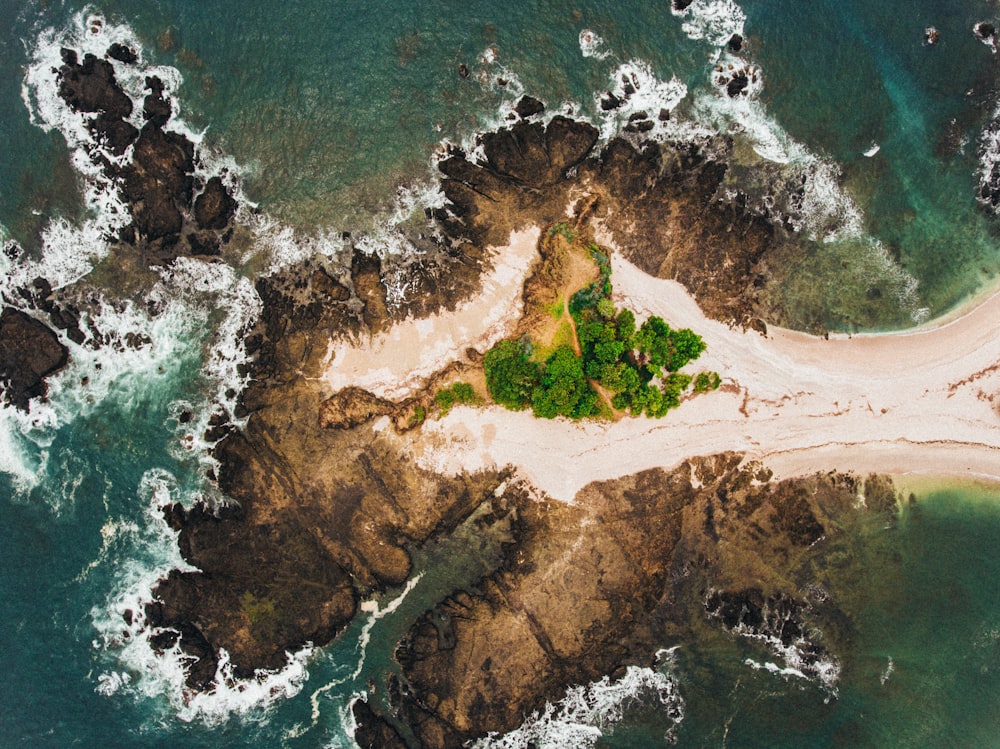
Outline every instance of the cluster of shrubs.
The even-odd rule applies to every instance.
[[[465,382],[456,382],[450,386],[437,391],[434,398],[434,402],[441,416],[445,416],[454,405],[475,405],[479,403],[479,398],[475,392],[473,385]]]
[[[570,312],[575,322],[581,357],[568,345],[561,345],[542,362],[535,361],[533,343],[528,339],[501,341],[485,355],[484,364],[487,386],[494,401],[513,410],[531,408],[536,416],[547,418],[563,416],[575,419],[607,415],[607,405],[590,382],[594,382],[610,393],[612,408],[632,414],[659,418],[680,404],[681,395],[692,383],[692,376],[677,371],[705,351],[705,341],[689,329],[672,330],[661,317],[652,317],[637,328],[634,314],[628,310],[617,311],[611,301],[610,267],[607,256],[593,244],[589,249],[601,272],[598,281],[573,295],[570,302]],[[717,389],[721,380],[716,373],[703,372],[694,379],[694,391],[701,392]]]

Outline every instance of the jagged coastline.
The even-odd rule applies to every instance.
[[[760,290],[767,280],[767,254],[786,227],[776,226],[724,191],[727,143],[667,144],[642,140],[644,117],[633,118],[630,134],[600,145],[593,126],[560,116],[545,120],[542,102],[524,101],[514,124],[481,137],[482,161],[454,148],[438,163],[446,205],[427,216],[441,237],[422,236],[423,260],[403,267],[354,249],[343,266],[312,259],[256,279],[263,312],[245,336],[248,383],[233,414],[219,412],[208,435],[219,468],[214,478],[228,503],[165,510],[183,556],[197,571],[174,571],[151,592],[154,600],[128,617],[143,618],[151,646],[162,652],[178,645],[191,659],[186,681],[192,690],[212,690],[224,649],[240,678],[285,665],[287,652],[332,641],[357,613],[360,601],[404,582],[412,573],[411,551],[452,531],[479,509],[513,529],[500,564],[469,591],[456,591],[415,623],[396,651],[404,675],[373,686],[379,699],[354,708],[367,746],[460,746],[489,732],[506,732],[568,687],[634,664],[648,664],[662,643],[709,625],[801,650],[808,666],[834,659],[838,638],[851,634],[836,601],[806,597],[810,565],[845,541],[840,527],[863,493],[868,513],[890,522],[898,499],[888,480],[833,473],[773,483],[768,469],[732,451],[587,484],[567,503],[541,494],[503,465],[446,474],[424,466],[406,441],[414,410],[448,377],[475,366],[483,352],[473,349],[442,365],[411,400],[398,404],[358,388],[329,392],[324,380],[333,340],[365,341],[405,319],[453,309],[476,294],[510,233],[570,218],[580,230],[607,236],[642,272],[681,283],[709,317],[755,334],[766,332]],[[130,219],[112,240],[123,265],[168,264],[180,256],[218,257],[237,232],[237,201],[220,176],[197,177],[195,144],[165,128],[172,114],[160,80],[147,78],[141,128],[130,123],[133,104],[116,84],[111,62],[65,50],[59,92],[73,110],[93,114],[94,162],[119,189]],[[84,338],[77,295],[38,280],[20,300],[75,339]],[[43,394],[42,380],[66,361],[35,318],[6,311],[0,325],[16,324],[44,343],[45,362],[16,363],[37,376],[6,395],[16,402]],[[405,271],[409,293],[390,298],[388,280]],[[527,305],[545,279],[537,272],[524,283],[523,300]],[[127,66],[136,62],[132,50],[114,47],[106,55]],[[810,625],[830,633],[821,646],[803,641]],[[388,414],[397,430],[379,421]]]

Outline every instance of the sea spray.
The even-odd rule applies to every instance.
[[[591,29],[584,29],[579,33],[578,41],[582,56],[600,59],[605,59],[611,55],[611,52],[605,48],[605,40],[599,35]]]
[[[268,708],[298,693],[309,676],[305,666],[313,651],[309,645],[294,654],[289,653],[286,667],[275,671],[259,670],[249,679],[237,679],[226,651],[220,651],[215,684],[211,690],[195,693],[186,686],[185,664],[190,657],[181,650],[179,640],[163,652],[155,652],[149,638],[160,631],[148,626],[144,612],[155,584],[172,570],[195,571],[180,555],[177,545],[177,533],[168,526],[163,514],[164,508],[177,501],[189,504],[194,500],[178,496],[184,492],[172,474],[162,469],[150,469],[143,475],[138,492],[140,500],[148,504],[141,522],[113,521],[102,531],[103,543],[98,557],[82,574],[89,574],[94,568],[114,566],[116,582],[106,601],[90,612],[98,635],[92,644],[110,664],[96,677],[96,690],[103,695],[129,694],[141,699],[152,700],[163,721],[174,717],[186,722],[196,721],[215,726],[237,714],[261,721]]]
[[[614,679],[607,676],[589,684],[570,687],[562,699],[532,713],[518,729],[504,735],[493,734],[472,744],[473,749],[560,749],[564,747],[594,747],[602,736],[613,731],[614,725],[621,721],[630,705],[641,702],[648,704],[656,702],[672,722],[674,727],[663,737],[667,743],[676,742],[675,730],[684,718],[684,701],[679,692],[676,679],[669,673],[673,663],[673,649],[657,652],[657,669],[628,666],[621,677]]]
[[[672,3],[671,9],[674,14],[682,19],[682,29],[689,38],[695,40],[703,40],[707,43],[717,47],[723,46],[735,35],[743,36],[746,14],[734,0],[695,0],[682,10],[678,10]]]

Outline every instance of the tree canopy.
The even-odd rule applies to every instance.
[[[493,401],[518,411],[531,406],[535,415],[546,419],[561,416],[576,419],[599,415],[608,411],[594,384],[610,393],[612,408],[658,419],[677,406],[694,378],[678,371],[705,351],[706,345],[700,336],[689,329],[674,330],[660,317],[652,316],[637,327],[634,313],[627,309],[617,310],[611,299],[610,266],[607,255],[595,245],[588,243],[587,248],[600,270],[600,279],[571,296],[569,307],[576,326],[576,335],[582,355],[578,356],[570,345],[562,344],[541,363],[532,360],[533,347],[529,340],[505,340],[497,344],[484,358],[487,386]],[[694,380],[695,392],[705,392],[718,388],[721,378],[715,373],[702,372]]]

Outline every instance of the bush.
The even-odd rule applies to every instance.
[[[539,366],[530,360],[530,342],[523,341],[503,340],[486,353],[483,362],[489,396],[496,402],[512,410],[522,410],[532,403],[532,394],[540,379]]]
[[[715,372],[701,372],[694,378],[694,391],[697,393],[703,393],[716,390],[721,386],[721,377]]]
[[[597,395],[584,375],[582,359],[568,346],[560,346],[547,360],[539,383],[533,391],[531,401],[535,415],[544,418],[553,418],[557,416],[564,416],[577,419],[596,414],[599,410]]]
[[[446,415],[454,405],[473,405],[479,402],[479,400],[472,385],[464,382],[457,382],[448,387],[438,390],[434,398],[435,404],[439,410],[441,416]]]

